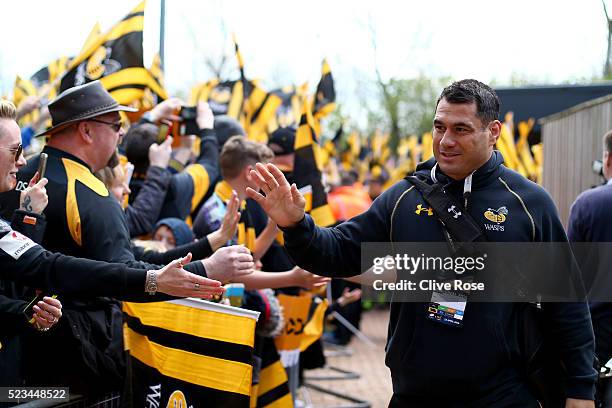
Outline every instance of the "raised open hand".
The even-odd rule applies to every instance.
[[[305,199],[298,190],[295,184],[290,185],[281,171],[272,163],[265,165],[257,162],[255,170],[251,170],[250,175],[264,195],[248,187],[246,191],[248,196],[258,202],[271,219],[275,221],[279,227],[292,227],[303,219],[305,212]]]

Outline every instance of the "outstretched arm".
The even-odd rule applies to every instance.
[[[290,185],[280,170],[272,164],[265,165],[258,163],[251,174],[262,193],[247,188],[248,196],[257,201],[267,214],[284,231],[285,247],[295,262],[304,269],[323,276],[343,277],[361,274],[361,242],[370,242],[387,241],[389,237],[389,220],[391,212],[388,204],[393,198],[379,200],[365,213],[333,228],[323,228],[317,227],[311,217],[305,214],[305,199],[299,192],[295,184]]]

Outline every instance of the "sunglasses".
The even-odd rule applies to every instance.
[[[0,147],[0,149],[3,149],[8,150],[14,153],[14,159],[16,163],[19,159],[23,151],[23,147],[22,144],[19,144],[18,147]]]
[[[96,119],[89,119],[89,121],[97,122],[98,123],[105,124],[109,126],[113,129],[114,132],[119,132],[119,131],[122,127],[123,124],[121,120],[118,122],[109,122]]]

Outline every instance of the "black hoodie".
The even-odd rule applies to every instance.
[[[524,383],[518,367],[521,363],[515,326],[521,304],[503,303],[467,303],[465,324],[460,330],[426,320],[424,303],[391,303],[386,362],[391,371],[394,393],[403,396],[446,398],[455,403],[462,401],[471,406],[494,406],[493,402],[510,394]],[[327,276],[342,277],[357,275],[361,272],[361,242],[444,242],[443,232],[435,216],[424,216],[414,213],[419,204],[428,207],[419,192],[403,179],[377,198],[367,212],[333,228],[318,228],[308,215],[294,228],[284,229],[285,246],[298,265],[311,272]],[[504,166],[502,154],[495,150],[490,160],[474,173],[468,212],[482,227],[488,240],[494,242],[568,242],[552,199],[544,189]],[[568,372],[567,397],[593,399],[597,372],[593,369],[594,341],[587,303],[550,304],[543,307],[559,345],[561,356]],[[435,178],[462,202],[463,182],[450,179],[438,170]],[[498,210],[504,206],[507,213],[504,224],[491,223],[483,214],[490,209]],[[417,173],[429,179],[435,161],[431,160],[417,167]]]

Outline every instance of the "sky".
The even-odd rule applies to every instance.
[[[192,85],[213,78],[205,60],[217,63],[226,55],[225,71],[231,79],[238,77],[230,34],[235,33],[242,52],[248,77],[261,79],[268,88],[308,82],[313,91],[320,76],[321,59],[327,58],[333,73],[340,103],[355,104],[364,87],[374,79],[376,62],[383,77],[414,77],[420,74],[430,77],[474,78],[499,85],[509,84],[512,78],[522,78],[534,83],[576,82],[601,75],[607,44],[606,23],[601,0],[516,0],[512,1],[478,0],[399,1],[395,0],[303,0],[204,0],[198,1],[166,0],[165,74],[167,87],[172,94],[188,95]],[[56,57],[77,54],[96,21],[105,32],[137,4],[139,0],[106,0],[102,2],[67,0],[22,0],[3,3],[2,34],[0,41],[0,95],[10,95],[15,75],[28,77]],[[148,0],[145,15],[145,65],[151,60],[159,42],[159,0]],[[606,0],[611,13],[612,0]]]

